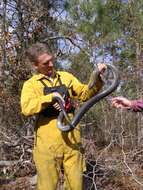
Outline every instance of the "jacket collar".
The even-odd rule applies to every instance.
[[[44,79],[44,78],[49,80],[50,78],[47,76],[43,74],[40,73],[35,75],[37,81],[38,80]],[[59,76],[61,75],[57,72],[56,71],[54,79],[61,77]]]

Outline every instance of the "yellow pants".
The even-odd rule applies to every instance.
[[[37,186],[37,190],[56,190],[58,182],[59,177],[59,173],[61,169],[62,166],[64,170],[64,189],[67,190],[82,190],[82,175],[83,171],[85,168],[85,164],[81,148],[80,139],[80,132],[77,128],[74,131],[63,133],[56,127],[56,120],[52,120],[52,121],[47,124],[49,125],[43,125],[38,128],[35,147],[34,148],[34,159],[37,171],[38,179]]]

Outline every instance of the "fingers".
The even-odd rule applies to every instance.
[[[56,97],[60,98],[60,99],[62,102],[63,106],[65,106],[65,102],[63,98],[58,92],[54,92],[53,94],[53,98]],[[58,102],[55,102],[53,105],[53,106],[56,110],[61,111],[61,108]]]
[[[60,98],[61,102],[62,100],[63,105],[65,105],[65,102],[63,98],[58,92],[54,92],[53,95],[53,97],[57,97]]]
[[[60,105],[58,103],[54,103],[56,104],[53,104],[53,106],[56,110],[61,111]]]
[[[115,97],[114,99],[113,97],[111,101],[112,105],[113,106],[117,108],[129,108],[131,105],[131,101],[126,98],[122,97]]]
[[[102,63],[100,63],[99,62],[98,67],[100,74],[103,74],[107,68],[106,64]]]
[[[112,100],[111,104],[112,102],[112,106],[116,107],[117,108],[125,107],[124,106],[124,105],[122,101],[116,100]]]
[[[112,101],[112,106],[118,108],[123,108],[124,106],[122,103],[114,101]]]
[[[113,101],[122,101],[123,102],[127,100],[125,97],[119,96],[117,97],[112,98]]]

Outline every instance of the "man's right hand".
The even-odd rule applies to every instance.
[[[53,94],[53,98],[56,97],[60,98],[61,102],[62,101],[64,107],[65,103],[65,102],[63,98],[58,92],[54,92]],[[60,106],[58,102],[55,102],[53,105],[53,106],[56,110],[61,111],[61,110]]]

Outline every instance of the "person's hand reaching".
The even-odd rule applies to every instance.
[[[113,107],[120,108],[130,108],[131,106],[131,101],[124,97],[114,97],[116,98],[112,98],[111,102]]]

